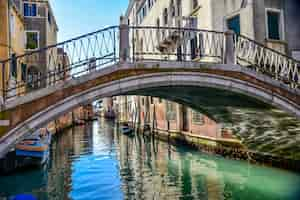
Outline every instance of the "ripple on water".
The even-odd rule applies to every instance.
[[[8,196],[19,193],[31,193],[37,196],[40,200],[57,199],[72,199],[76,200],[87,199],[106,199],[110,200],[127,199],[174,199],[208,199],[275,200],[279,199],[290,200],[299,200],[299,195],[300,176],[294,173],[282,170],[252,165],[246,162],[228,160],[217,156],[209,155],[192,150],[188,148],[172,146],[160,141],[144,138],[138,135],[133,138],[129,138],[121,134],[110,124],[102,122],[96,122],[93,124],[69,130],[60,135],[53,143],[51,153],[51,163],[45,168],[21,172],[8,176],[0,177],[0,196]]]

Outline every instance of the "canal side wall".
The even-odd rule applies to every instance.
[[[120,122],[134,123],[141,133],[148,134],[168,142],[176,144],[184,144],[206,152],[220,155],[227,158],[241,160],[245,160],[255,164],[271,166],[300,172],[300,161],[288,158],[281,157],[265,153],[262,153],[247,149],[237,137],[232,132],[208,117],[192,109],[179,104],[158,98],[143,96],[136,96],[135,99],[136,110],[133,112],[137,119],[135,119],[128,117],[126,111],[130,109],[125,106],[131,102],[127,102],[123,107],[123,103],[119,105],[119,109],[125,113],[119,118]],[[149,130],[151,131],[145,131],[145,127]]]
[[[249,150],[236,140],[226,139],[219,139],[196,135],[190,133],[173,130],[153,129],[152,130],[150,126],[150,130],[145,132],[144,127],[139,126],[138,133],[143,134],[150,137],[154,137],[172,144],[179,145],[186,145],[206,153],[214,154],[219,155],[225,158],[233,159],[238,160],[244,160],[249,162],[252,164],[256,164],[266,166],[273,167],[290,170],[297,172],[300,172],[300,160],[294,160],[273,155]]]
[[[94,118],[94,114],[92,105],[88,104],[88,105],[81,106],[75,109],[70,112],[63,115],[54,120],[47,125],[48,130],[53,134],[56,134],[61,132],[64,130],[73,126],[82,124],[86,121],[92,120]]]
[[[72,111],[61,116],[51,122],[46,126],[48,129],[53,135],[58,134],[69,128],[74,126],[83,124],[87,121],[93,120],[94,118],[93,108],[92,105],[88,104],[88,105],[81,106],[73,110]],[[7,174],[14,171],[18,166],[18,162],[16,156],[15,151],[11,151],[3,158],[0,159],[0,174]]]

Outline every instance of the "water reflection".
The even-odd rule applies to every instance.
[[[271,199],[299,199],[297,193],[300,183],[300,175],[281,170],[251,165],[245,162],[227,160],[182,147],[176,147],[160,141],[139,134],[131,138],[121,134],[112,122],[99,121],[88,125],[69,130],[57,137],[52,146],[51,162],[45,168],[20,172],[13,175],[0,177],[0,197],[8,196],[19,193],[32,193],[40,199],[161,199],[239,199],[246,200]]]

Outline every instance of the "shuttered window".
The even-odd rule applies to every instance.
[[[268,39],[276,40],[280,40],[280,12],[271,11],[267,11],[267,17],[268,35]]]
[[[238,15],[236,16],[235,16],[227,20],[228,29],[234,31],[235,33],[239,35],[241,33],[240,26],[240,16]]]
[[[37,5],[34,3],[24,3],[24,16],[37,16]]]

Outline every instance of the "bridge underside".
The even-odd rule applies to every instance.
[[[7,103],[1,112],[0,118],[10,120],[10,126],[0,130],[0,156],[31,131],[43,126],[55,118],[81,105],[101,98],[126,94],[149,95],[169,99],[192,107],[206,114],[218,122],[223,123],[230,128],[251,148],[255,148],[258,143],[260,149],[279,152],[278,145],[285,150],[291,148],[300,150],[298,143],[300,136],[299,121],[294,116],[300,117],[300,91],[293,91],[275,82],[266,76],[257,74],[239,66],[210,64],[167,62],[133,63],[116,64],[83,76],[60,83],[27,95]],[[290,113],[289,115],[277,109],[271,108],[275,106]]]
[[[224,126],[223,127],[231,130],[249,149],[262,151],[295,158],[300,158],[300,120],[283,111],[251,97],[228,91],[218,89],[203,87],[174,86],[172,87],[168,87],[150,88],[136,91],[128,94],[135,95],[152,96],[167,99],[190,107],[208,116]]]

